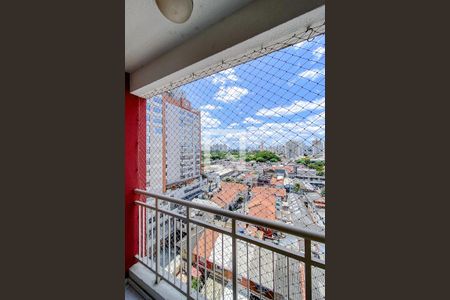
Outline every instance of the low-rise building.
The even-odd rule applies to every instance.
[[[175,182],[166,186],[166,194],[171,197],[180,198],[186,200],[191,200],[197,197],[203,193],[203,184],[206,184],[206,180],[201,177],[197,177],[199,178],[192,179],[185,181]]]
[[[297,175],[300,176],[315,176],[317,175],[317,171],[315,169],[311,169],[304,167],[301,167],[297,168]]]
[[[293,177],[295,176],[297,167],[293,165],[278,165],[276,166],[271,166],[264,169],[263,173],[266,175],[272,175],[286,177]]]
[[[280,188],[280,189],[284,188],[284,182],[285,178],[281,176],[280,176],[275,177],[274,175],[271,179],[270,184],[271,187]]]
[[[242,183],[252,187],[256,185],[258,181],[258,175],[254,173],[245,173],[242,180],[244,182]]]
[[[248,187],[244,184],[229,182],[221,182],[221,187],[219,192],[213,196],[211,200],[222,208],[232,210],[233,210],[237,207],[240,197],[242,201],[246,200],[248,196]]]
[[[269,185],[271,181],[272,175],[261,175],[258,177],[257,184],[259,186],[264,186]]]
[[[206,174],[205,173],[206,179],[206,183],[203,187],[205,192],[208,193],[214,193],[218,191],[218,189],[220,189],[221,180],[220,175],[216,172],[210,172]]]
[[[287,295],[289,290],[289,299],[302,299],[302,275],[304,271],[300,262],[293,260],[289,260],[289,266],[287,266],[286,257],[263,248],[237,240],[237,255],[233,256],[231,251],[229,251],[232,244],[232,240],[231,236],[223,234],[206,229],[201,235],[193,249],[193,263],[200,272],[209,275],[206,280],[205,292],[212,298],[214,296],[213,291],[218,286],[214,284],[213,278],[225,278],[225,282],[232,280],[232,261],[237,258],[239,264],[238,291],[239,294],[246,295],[246,290],[248,286],[250,292],[256,297],[262,296],[266,299],[282,299],[282,295]],[[299,251],[297,243],[292,243],[284,247]],[[222,296],[220,293],[222,286],[220,286],[216,294]],[[289,278],[289,288],[287,286],[287,278]],[[231,295],[227,295],[224,299],[229,299]],[[284,273],[284,277],[279,275]]]
[[[280,203],[286,200],[287,196],[286,190],[284,188],[282,189],[264,186],[256,187],[251,189],[251,200],[247,204],[247,214],[250,215],[269,220],[277,220],[277,202]],[[257,229],[263,232],[263,238],[272,238],[273,234],[272,230],[262,227],[256,226]]]

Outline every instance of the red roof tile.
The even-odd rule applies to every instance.
[[[243,184],[238,183],[226,182],[221,182],[221,191],[213,196],[211,200],[218,205],[223,208],[232,203],[237,197],[239,193],[242,193],[247,191],[247,186]]]
[[[249,210],[248,213],[254,216],[266,219],[275,220],[276,218],[276,207],[275,209],[276,196],[283,197],[286,195],[286,191],[284,189],[280,189],[269,187],[254,187],[251,191],[253,196],[248,205]]]

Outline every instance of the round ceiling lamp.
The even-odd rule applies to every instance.
[[[187,21],[190,17],[192,13],[193,7],[193,0],[156,0],[156,4],[161,12],[166,18],[175,23],[183,23]]]

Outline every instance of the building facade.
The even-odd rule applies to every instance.
[[[183,97],[178,97],[168,92],[159,95],[147,100],[147,189],[152,192],[165,194],[186,199],[191,199],[198,195],[202,190],[201,163],[201,119],[199,111],[192,109],[191,104],[188,100]]]
[[[295,141],[291,140],[287,142],[284,148],[285,152],[285,157],[289,159],[294,159],[304,155],[304,152],[302,143]]]
[[[228,151],[228,146],[225,144],[213,144],[210,149],[210,151],[220,151],[224,152]]]
[[[317,139],[312,142],[312,156],[318,156],[323,154],[324,152],[324,145],[322,141],[318,139]]]

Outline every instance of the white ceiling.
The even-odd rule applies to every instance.
[[[134,71],[197,34],[211,25],[226,17],[251,2],[251,0],[194,0],[194,5],[191,18],[185,24],[180,24],[172,23],[163,16],[158,9],[154,0],[125,0],[125,71],[130,73]]]

